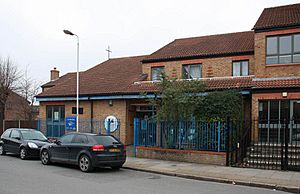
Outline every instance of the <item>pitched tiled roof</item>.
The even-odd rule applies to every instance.
[[[250,88],[253,86],[252,77],[253,76],[244,76],[240,77],[228,77],[212,79],[208,79],[206,82],[206,87],[207,85],[208,90],[225,89],[237,89]]]
[[[218,56],[231,55],[250,53],[254,52],[254,31],[245,31],[247,32],[242,32],[223,34],[206,36],[196,37],[191,38],[177,39],[145,58],[142,62],[166,61],[171,60],[175,60],[189,58],[212,57]]]
[[[141,81],[142,68],[141,61],[145,56],[138,56],[134,57],[117,58],[108,60],[84,72],[80,72],[80,95],[90,95],[119,94],[133,92],[140,92],[133,89],[129,89],[128,86],[132,83],[137,81]],[[61,81],[57,80],[55,86],[54,86],[38,95],[37,97],[62,96],[74,96],[76,93],[76,74],[72,74],[61,78],[65,79]],[[65,77],[71,78],[66,80]]]
[[[48,82],[42,85],[43,89],[45,87],[51,87],[59,84],[63,82],[68,81],[74,78],[72,77],[77,75],[76,74],[76,73],[71,72],[73,73],[68,73],[62,76],[58,79],[51,81]]]
[[[204,78],[199,80],[204,82],[206,86],[208,91],[214,90],[229,89],[261,89],[284,88],[300,88],[300,77],[290,77],[268,78],[256,78],[253,76],[243,76],[239,77],[226,77]],[[133,90],[141,90],[141,92],[158,91],[159,91],[159,83],[156,82],[152,83],[148,81],[145,82],[140,82],[133,84],[132,84],[128,87],[133,88],[135,89]]]
[[[207,90],[231,89],[237,89],[250,88],[253,86],[252,77],[254,76],[243,76],[239,77],[223,77],[207,78],[199,79],[199,81],[203,82],[206,86]],[[130,85],[129,88],[131,88],[135,90],[140,90],[141,92],[158,91],[160,87],[159,86],[159,82],[153,82],[145,81],[143,82],[138,82]],[[178,80],[178,82],[183,81],[185,80]]]
[[[275,28],[286,27],[300,26],[300,4],[294,4],[290,5],[282,6],[277,7],[265,8],[256,23],[253,29],[256,30],[263,30]]]
[[[300,77],[283,77],[281,78],[254,78],[253,81],[254,85],[253,88],[263,89],[266,88],[300,88]]]

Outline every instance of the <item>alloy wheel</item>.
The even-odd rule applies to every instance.
[[[26,157],[26,149],[24,148],[23,147],[20,151],[20,157],[23,161]]]
[[[84,172],[87,172],[91,170],[91,166],[89,158],[85,155],[84,155],[80,157],[79,164],[80,170]]]
[[[41,155],[41,160],[44,165],[49,164],[49,155],[48,151],[43,151]]]

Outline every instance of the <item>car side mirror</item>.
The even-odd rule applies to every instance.
[[[22,139],[19,137],[15,137],[15,139],[20,140]]]
[[[54,141],[55,144],[60,145],[61,145],[61,141],[59,140],[55,140],[57,141]]]

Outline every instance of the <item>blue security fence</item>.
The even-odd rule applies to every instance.
[[[121,124],[119,119],[117,123],[113,123],[105,121],[106,120],[85,119],[80,119],[79,122],[79,132],[89,133],[102,134],[107,134],[112,135],[119,139],[120,137],[120,126]],[[38,127],[36,127],[48,137],[60,137],[66,133],[70,132],[74,132],[76,131],[76,127],[71,130],[66,125],[66,121],[56,122],[38,119]],[[111,131],[112,127],[117,130]]]
[[[230,150],[231,151],[237,149],[239,137],[246,127],[245,122],[214,120],[216,121],[197,121],[196,119],[175,121],[159,121],[155,118],[144,120],[135,118],[134,125],[134,136],[135,138],[134,145],[137,146],[156,147],[170,149],[197,150],[201,150],[221,152]]]

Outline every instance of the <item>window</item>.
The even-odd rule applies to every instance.
[[[277,36],[267,37],[266,50],[266,64],[280,64],[295,63],[300,62],[300,34],[293,34],[295,35],[291,35]]]
[[[72,107],[72,114],[76,114],[76,107]],[[83,108],[80,108],[79,106],[79,114],[83,114]]]
[[[60,139],[60,141],[61,143],[66,144],[71,143],[72,140],[74,136],[74,134],[68,134],[64,136]]]
[[[2,138],[8,138],[11,132],[11,129],[7,129],[3,134],[1,137]]]
[[[268,122],[272,124],[281,122],[282,124],[285,119],[289,119],[290,117],[290,102],[287,100],[262,100],[264,101],[259,101],[259,119],[260,123],[268,123]]]
[[[159,80],[163,79],[162,78],[162,74],[164,71],[164,67],[153,67],[151,70],[152,81]]]
[[[20,138],[20,134],[17,130],[13,130],[11,133],[11,136],[9,137],[14,138],[17,139],[15,138]]]
[[[182,72],[182,78],[185,79],[197,79],[201,78],[201,64],[195,64],[191,65],[183,65]]]
[[[247,61],[236,61],[234,62],[233,63],[233,76],[244,76],[249,75],[249,62]]]
[[[88,143],[88,139],[87,139],[86,135],[76,135],[73,140],[72,143],[83,144],[84,144]]]
[[[94,136],[94,140],[99,144],[101,144],[105,146],[112,145],[112,144],[116,144],[120,143],[117,139],[111,136]]]
[[[20,130],[20,134],[21,133],[24,140],[34,140],[47,141],[47,138],[39,131],[24,130]]]

